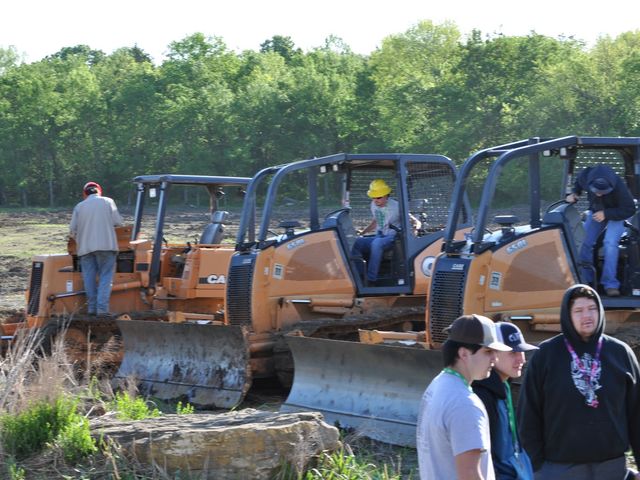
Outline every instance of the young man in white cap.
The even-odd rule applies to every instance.
[[[421,479],[494,480],[495,476],[491,460],[491,446],[488,417],[482,401],[471,389],[471,383],[488,377],[497,360],[497,351],[511,351],[510,347],[498,341],[494,322],[487,318],[479,315],[467,315],[457,318],[447,330],[448,338],[442,346],[444,369],[430,384],[423,395],[418,416],[417,435],[417,449]]]
[[[516,418],[509,379],[521,377],[523,367],[526,361],[525,352],[539,349],[536,346],[526,343],[520,330],[515,324],[504,322],[497,322],[496,327],[498,340],[512,348],[510,352],[497,352],[498,360],[491,374],[488,378],[474,382],[472,386],[474,391],[481,399],[487,411],[489,421],[491,437],[491,451],[493,464],[497,480],[533,480],[533,470],[530,459],[521,446],[520,439],[516,426]]]

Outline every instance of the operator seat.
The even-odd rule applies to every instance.
[[[211,223],[207,224],[204,231],[201,236],[199,244],[220,244],[224,235],[225,229],[224,224],[230,212],[225,211],[215,211],[212,215]]]
[[[326,216],[322,226],[323,229],[334,228],[337,230],[340,240],[343,244],[345,252],[350,252],[355,242],[357,235],[351,217],[349,208],[343,208],[330,213]]]

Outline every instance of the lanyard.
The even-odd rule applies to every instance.
[[[377,226],[377,230],[382,231],[383,231],[385,222],[387,206],[383,207],[377,207],[376,205],[376,209],[375,214]]]
[[[459,372],[451,368],[447,367],[443,369],[443,372],[446,373],[456,376],[462,380],[466,387],[469,391],[473,391],[470,385],[464,376]]]
[[[515,454],[517,456],[519,453],[519,445],[516,428],[515,413],[513,405],[512,394],[510,385],[508,381],[503,382],[506,390],[507,397],[506,399],[509,423],[513,441]]]
[[[603,341],[602,336],[599,337],[595,356],[591,363],[591,369],[589,373],[577,355],[574,349],[565,337],[564,339],[565,345],[581,375],[586,384],[593,394],[593,400],[587,401],[587,405],[593,408],[597,408],[599,404],[595,390],[593,387],[592,381],[595,377],[600,363],[600,357]]]

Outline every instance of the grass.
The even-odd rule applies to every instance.
[[[21,260],[28,260],[34,255],[49,253],[65,253],[69,229],[67,217],[71,219],[69,211],[64,212],[27,210],[16,210],[0,209],[0,229],[2,233],[0,237],[0,251],[4,257],[14,257]],[[64,217],[64,221],[60,220]]]
[[[50,242],[44,251],[42,245],[33,243],[33,232],[31,228],[23,232],[13,229],[10,234],[6,234],[0,235],[0,250],[3,256],[12,257],[22,260],[28,260],[37,255],[52,253],[66,253],[66,238],[68,234],[68,227],[63,227],[59,225],[34,225],[42,235],[46,235],[50,238]]]
[[[348,444],[344,448],[336,452],[325,452],[311,465],[303,472],[298,472],[294,469],[288,466],[283,466],[282,470],[275,480],[391,480],[399,480],[404,477],[398,471],[391,471],[388,465],[379,466],[365,457],[361,458],[355,455]]]

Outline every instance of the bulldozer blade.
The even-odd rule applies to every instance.
[[[165,400],[176,400],[184,398],[191,404],[199,408],[231,408],[241,403],[251,384],[251,376],[247,335],[242,327],[189,323],[176,323],[152,321],[118,320],[118,325],[122,334],[125,354],[115,379],[135,378],[143,393]]]
[[[281,408],[282,412],[305,411],[321,411],[328,423],[355,429],[355,433],[391,444],[415,447],[417,417],[422,394],[430,382],[442,369],[441,352],[406,346],[362,343],[296,336],[286,336],[293,355],[295,368],[292,388],[286,401]]]

